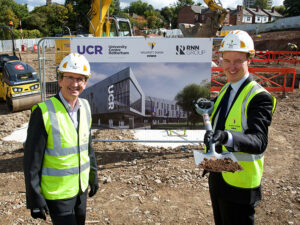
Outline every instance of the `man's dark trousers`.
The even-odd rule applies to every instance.
[[[46,200],[48,208],[49,208],[50,216],[54,225],[85,225],[86,213],[87,191],[87,189],[84,193],[80,194],[75,197],[67,199],[57,200]]]

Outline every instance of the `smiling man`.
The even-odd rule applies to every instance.
[[[43,102],[33,106],[24,151],[24,169],[26,189],[26,202],[33,218],[41,218],[46,220],[46,214],[50,213],[53,225],[81,225],[85,224],[87,193],[88,186],[90,186],[89,197],[95,195],[98,189],[97,167],[94,150],[91,145],[91,136],[90,132],[91,124],[91,113],[89,103],[84,99],[79,98],[79,96],[85,88],[90,74],[90,67],[89,63],[84,56],[76,53],[71,53],[62,60],[59,67],[58,83],[60,87],[60,92],[55,96]]]
[[[216,145],[216,152],[228,151],[232,152],[243,167],[243,171],[233,172],[225,172],[219,173],[211,172],[209,176],[209,189],[212,203],[215,225],[250,225],[254,224],[255,207],[261,198],[261,181],[263,170],[264,151],[266,150],[268,139],[268,127],[271,123],[272,117],[276,104],[276,99],[271,96],[267,91],[256,82],[252,78],[248,71],[248,66],[251,58],[255,53],[253,40],[246,32],[239,30],[235,30],[230,32],[223,40],[219,50],[222,54],[223,60],[223,69],[228,81],[221,90],[215,100],[214,109],[211,116],[213,128],[213,131],[207,131],[204,138],[204,142],[208,146],[211,137]]]

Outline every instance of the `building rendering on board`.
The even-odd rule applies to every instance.
[[[185,121],[187,117],[186,113],[178,106],[174,100],[169,100],[161,98],[146,96],[130,67],[128,67],[85,89],[81,96],[89,101],[91,107],[93,122],[103,127],[133,128],[140,127],[145,127],[156,124],[165,123],[171,123]]]

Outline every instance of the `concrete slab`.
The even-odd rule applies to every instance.
[[[24,143],[26,139],[27,135],[28,123],[23,124],[20,128],[15,129],[10,135],[3,138],[1,139],[4,141],[14,141]]]
[[[137,143],[143,145],[157,147],[171,147],[173,148],[184,145],[199,145],[200,142],[203,142],[203,138],[205,133],[205,130],[161,130],[141,129],[132,130],[135,140],[149,140],[149,142]],[[14,141],[23,143],[26,139],[28,126],[28,123],[24,123],[20,128],[15,129],[9,136],[2,138],[2,140],[7,141]],[[164,143],[158,142],[160,143],[152,142],[150,141],[165,141]],[[183,141],[179,143],[172,143],[172,141]],[[190,141],[199,141],[199,143],[194,143]]]
[[[149,142],[137,143],[139,144],[148,146],[161,147],[171,147],[173,148],[184,145],[199,145],[199,143],[193,143],[189,141],[196,141],[203,142],[204,135],[206,131],[204,130],[186,130],[185,135],[183,130],[144,130],[140,129],[142,130],[133,130],[134,135],[135,139],[140,140],[149,140],[149,141],[153,140],[166,141],[165,143],[157,143],[153,142],[153,143]],[[171,143],[171,141],[182,141],[182,143]],[[167,142],[170,141],[169,143]]]

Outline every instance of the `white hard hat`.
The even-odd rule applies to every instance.
[[[62,73],[67,72],[75,73],[83,75],[89,77],[91,76],[90,71],[90,65],[86,58],[82,55],[77,53],[70,53],[70,54],[64,57],[59,66],[58,71]]]
[[[219,50],[220,52],[229,51],[234,51],[241,52],[250,53],[254,54],[255,53],[253,40],[247,32],[240,30],[233,30],[235,31],[230,31],[224,38],[221,43],[221,46]]]

